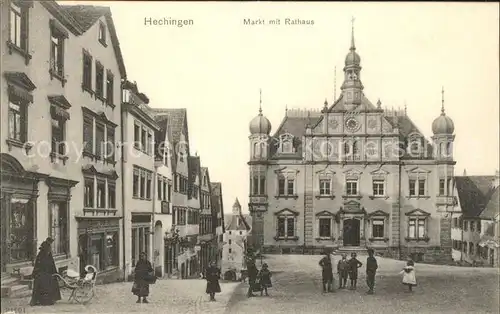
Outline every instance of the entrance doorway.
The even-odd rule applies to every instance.
[[[356,219],[347,219],[343,221],[343,245],[346,246],[359,246],[360,244],[360,221]]]

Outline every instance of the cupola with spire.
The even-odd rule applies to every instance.
[[[440,116],[435,119],[432,124],[432,130],[434,134],[434,135],[447,134],[453,134],[454,130],[454,124],[452,119],[445,114],[444,103],[444,87],[442,90],[442,103],[441,112]]]
[[[262,94],[260,90],[260,98],[259,113],[256,117],[252,119],[249,125],[249,129],[251,134],[254,135],[262,134],[269,135],[269,134],[271,130],[271,124],[269,120],[262,114]]]
[[[344,101],[344,106],[348,109],[353,109],[360,105],[362,100],[363,92],[364,87],[361,81],[360,76],[361,69],[360,62],[360,57],[356,51],[354,36],[354,17],[352,21],[351,46],[345,60],[344,75],[344,81],[341,87],[342,92]]]
[[[354,36],[354,26],[352,26],[351,43],[350,50],[345,59],[345,66],[356,65],[360,65],[360,57],[358,53],[356,51]],[[353,23],[354,21],[354,17],[352,21]]]

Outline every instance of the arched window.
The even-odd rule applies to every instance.
[[[258,195],[259,193],[259,178],[256,176],[253,177],[253,181],[252,194],[254,195]]]
[[[289,140],[283,140],[281,144],[283,154],[284,153],[292,153],[293,151],[293,146],[291,141]]]
[[[253,148],[253,156],[256,157],[260,157],[260,147],[259,143],[254,143]]]
[[[452,143],[450,142],[449,141],[446,145],[446,153],[447,157],[451,157],[452,153]]]

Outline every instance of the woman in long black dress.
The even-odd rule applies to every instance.
[[[132,293],[138,297],[136,303],[141,303],[141,297],[142,299],[142,303],[149,303],[147,299],[149,295],[149,280],[154,274],[153,269],[151,263],[147,259],[146,253],[142,252],[136,265],[135,270],[134,285],[133,283]]]
[[[57,269],[51,251],[51,245],[53,241],[50,237],[41,244],[35,263],[32,275],[34,279],[32,296],[30,304],[31,306],[40,305],[53,305],[56,301],[61,300],[61,295],[59,285],[57,279],[52,275],[57,273]]]
[[[205,275],[205,277],[207,281],[206,293],[210,295],[210,301],[215,301],[215,294],[221,292],[221,288],[219,282],[220,274],[220,270],[216,265],[216,263],[212,261],[209,266],[206,270]]]

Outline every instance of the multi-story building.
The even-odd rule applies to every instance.
[[[171,262],[165,261],[165,263],[171,265],[172,273],[171,275],[183,278],[193,275],[197,267],[198,255],[195,249],[199,227],[199,203],[193,196],[199,194],[199,175],[196,175],[196,163],[199,168],[199,157],[197,163],[193,161],[189,162],[190,153],[189,148],[189,138],[186,109],[153,109],[156,121],[167,119],[171,135],[171,143],[172,149],[169,157],[171,162],[173,181],[172,206],[172,227],[165,236],[165,251],[166,258],[171,260]],[[193,190],[193,186],[198,187]]]
[[[86,6],[60,6],[54,1],[3,1],[1,5],[2,37],[6,39],[0,46],[2,53],[2,74],[0,79],[2,108],[2,117],[6,117],[7,123],[2,124],[2,172],[1,198],[2,211],[2,271],[11,272],[14,268],[29,269],[35,257],[40,243],[49,236],[54,239],[53,249],[57,267],[78,269],[79,265],[94,264],[102,274],[98,277],[107,280],[122,276],[121,245],[122,241],[121,224],[122,211],[120,169],[114,143],[120,142],[120,80],[126,77],[125,69],[111,14],[109,8]]]
[[[412,257],[418,261],[451,261],[451,215],[456,199],[451,195],[455,163],[453,159],[454,123],[445,113],[443,100],[442,114],[432,122],[432,143],[425,138],[404,110],[392,111],[383,110],[379,99],[375,106],[365,95],[361,77],[361,60],[356,50],[353,35],[350,49],[345,59],[344,78],[340,96],[330,105],[325,101],[323,109],[300,112],[289,110],[272,137],[270,121],[260,112],[250,123],[250,197],[249,208],[253,218],[253,244],[265,252],[298,253],[319,253],[325,249],[365,248],[370,247],[382,254],[398,258]]]
[[[201,188],[201,162],[199,156],[188,156],[188,206],[186,222],[188,227],[187,236],[187,241],[189,245],[184,247],[185,263],[181,263],[181,275],[182,273],[182,265],[185,265],[185,270],[183,278],[199,277],[200,268],[200,257],[201,247],[199,244],[201,203],[200,198]]]
[[[459,176],[455,177],[455,192],[458,197],[457,211],[452,215],[452,253],[454,261],[474,265],[479,265],[498,266],[498,260],[499,237],[498,228],[499,202],[499,176],[498,172],[493,176]]]
[[[211,260],[216,260],[216,246],[217,246],[215,234],[215,229],[213,226],[213,210],[211,202],[211,186],[209,172],[207,167],[201,167],[200,179],[200,203],[201,207],[199,223],[199,231],[198,242],[200,246],[200,271],[204,271],[208,266]]]
[[[160,127],[160,131],[155,134],[155,149],[156,157],[155,161],[156,173],[156,198],[154,208],[154,213],[152,221],[155,221],[155,226],[153,240],[154,253],[153,253],[157,276],[161,276],[165,274],[172,275],[172,265],[171,248],[165,246],[165,238],[172,228],[172,162],[171,157],[172,153],[171,138],[172,135],[168,117],[165,117],[161,120],[157,121]]]
[[[124,81],[122,85],[122,130],[123,134],[122,157],[123,202],[124,212],[124,255],[127,275],[131,275],[141,252],[145,252],[154,265],[161,267],[161,263],[155,259],[153,247],[154,222],[156,194],[155,145],[155,135],[160,131],[160,127],[149,112],[149,100],[147,96],[139,91],[136,83]]]
[[[212,223],[215,227],[216,247],[216,252],[215,257],[218,267],[222,267],[221,263],[222,259],[223,250],[224,242],[223,236],[225,231],[224,220],[223,200],[222,195],[222,186],[220,182],[211,182],[211,200],[212,209],[214,213]]]
[[[224,245],[222,255],[221,271],[225,279],[234,280],[238,279],[246,268],[245,260],[245,256],[247,248],[247,240],[250,234],[251,230],[250,224],[246,220],[242,213],[241,206],[237,198],[232,208],[232,214],[228,220],[223,237]]]

